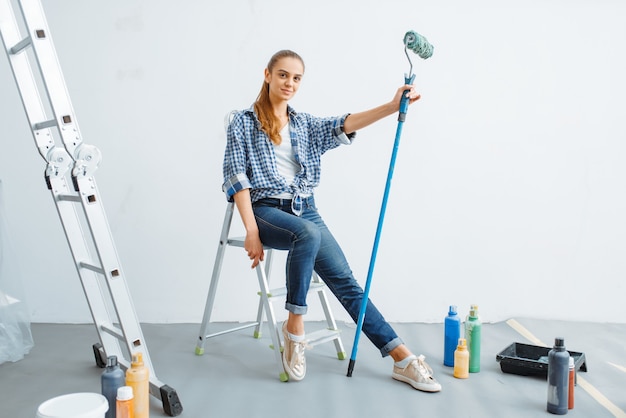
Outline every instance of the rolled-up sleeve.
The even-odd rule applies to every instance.
[[[223,172],[224,182],[221,188],[225,194],[228,201],[233,201],[233,195],[241,190],[252,187],[249,179],[246,173],[248,164],[247,160],[246,145],[244,139],[245,132],[241,115],[236,115],[227,130],[227,143],[225,151],[223,166]]]
[[[246,175],[244,174],[237,174],[226,180],[222,186],[222,189],[224,192],[228,201],[231,202],[234,200],[233,197],[236,193],[247,188],[251,188],[251,184]]]
[[[344,145],[350,145],[353,141],[356,136],[356,132],[352,132],[351,134],[346,134],[344,130],[344,124],[346,119],[350,114],[348,113],[335,120],[333,126],[333,133],[335,140]]]

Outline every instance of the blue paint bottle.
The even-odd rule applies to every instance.
[[[454,304],[449,307],[449,311],[444,321],[444,358],[443,362],[445,366],[454,366],[454,353],[457,347],[461,332],[461,320],[457,312],[457,308]]]

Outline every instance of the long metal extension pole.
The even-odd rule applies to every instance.
[[[396,158],[399,146],[403,124],[408,110],[409,100],[406,96],[407,89],[401,99],[396,134],[391,158],[382,202],[369,267],[360,310],[357,323],[351,357],[349,362],[347,376],[351,378],[356,359],[361,332],[369,299],[369,294],[378,248],[380,238],[382,231],[388,198],[395,165]],[[415,77],[415,73],[409,76],[405,76],[405,84],[412,85]]]

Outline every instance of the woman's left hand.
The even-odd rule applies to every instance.
[[[409,104],[413,103],[421,98],[421,95],[416,91],[414,86],[406,84],[406,85],[399,87],[394,97],[393,102],[398,104],[398,110],[399,108],[399,104],[401,100],[404,95],[409,99]]]
[[[422,97],[415,90],[413,85],[406,84],[398,88],[392,101],[383,104],[375,108],[361,112],[348,114],[344,122],[344,132],[348,135],[398,111],[400,108],[401,99],[405,93],[410,105]]]

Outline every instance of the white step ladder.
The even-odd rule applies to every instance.
[[[150,376],[150,393],[162,401],[164,411],[170,416],[178,416],[183,410],[175,390],[159,381],[154,371],[120,263],[100,196],[93,175],[100,162],[100,152],[96,147],[84,144],[79,129],[40,0],[12,0],[19,5],[21,18],[18,22],[11,0],[0,0],[0,33],[35,141],[40,154],[46,160],[45,179],[54,201],[82,284],[100,341],[92,346],[98,367],[104,367],[108,356],[116,355],[123,369],[129,368],[132,353],[141,352]],[[21,29],[26,31],[27,35],[20,35]],[[55,144],[60,139],[61,146]]]
[[[272,342],[271,348],[273,349],[278,368],[280,381],[288,381],[288,374],[284,371],[281,354],[283,345],[281,339],[282,331],[273,309],[272,301],[280,297],[283,302],[286,294],[286,288],[269,289],[269,280],[273,254],[274,250],[265,246],[265,261],[260,262],[255,269],[259,284],[259,303],[256,321],[213,333],[207,334],[216,294],[226,248],[230,246],[244,248],[244,237],[229,237],[235,205],[231,201],[227,206],[221,233],[202,322],[195,351],[197,355],[203,355],[205,342],[210,338],[248,328],[255,327],[254,338],[260,338],[264,311]],[[338,359],[343,360],[347,358],[334,317],[330,308],[325,290],[326,286],[314,272],[309,292],[314,292],[318,294],[325,315],[327,328],[305,333],[308,345],[312,347],[322,343],[334,341]]]

